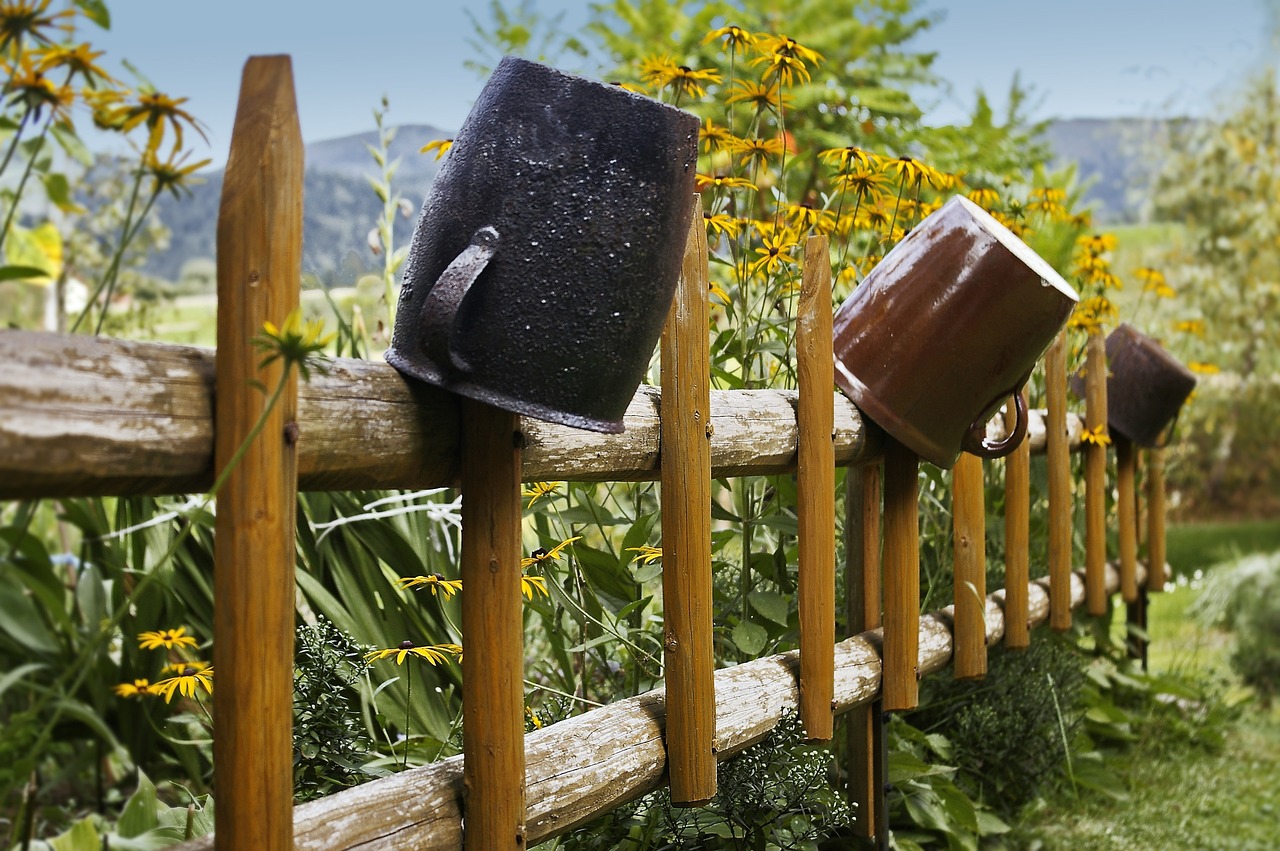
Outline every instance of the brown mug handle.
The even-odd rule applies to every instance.
[[[420,318],[423,335],[423,344],[429,358],[442,372],[451,369],[466,373],[471,368],[452,348],[459,311],[464,299],[497,250],[499,239],[498,231],[489,225],[476,231],[467,247],[448,265],[424,298]]]
[[[1025,437],[1028,425],[1028,415],[1027,402],[1020,385],[1013,393],[1016,417],[1013,429],[1005,439],[994,443],[987,440],[985,433],[986,419],[980,420],[972,424],[962,443],[962,450],[985,459],[999,458],[1009,454],[1020,444]]]

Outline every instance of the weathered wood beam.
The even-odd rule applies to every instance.
[[[0,499],[200,492],[212,484],[213,457],[214,355],[212,349],[25,331],[0,332]],[[305,490],[420,488],[458,483],[458,401],[452,395],[402,378],[392,367],[380,362],[337,358],[329,373],[299,386],[299,488]],[[659,475],[659,388],[641,387],[628,409],[624,435],[598,435],[525,418],[524,480],[656,480]],[[796,394],[792,391],[711,391],[713,476],[784,473],[795,468],[797,443]],[[880,452],[851,401],[835,396],[835,459],[842,466],[870,459]],[[1043,452],[1045,437],[1042,415],[1033,410],[1027,435],[1033,452]],[[1074,415],[1069,422],[1073,446],[1079,446],[1080,421]]]
[[[661,787],[666,782],[663,737],[666,698],[660,689],[570,718],[526,736],[528,814],[527,839],[530,846],[566,832],[614,808]],[[295,808],[295,848],[300,851],[377,850],[413,847],[422,851],[454,851],[461,848],[462,757],[458,756],[348,789]],[[723,760],[764,739],[786,713],[796,713],[799,701],[799,657],[796,650],[716,671],[717,758]],[[881,630],[873,630],[836,644],[835,708],[839,714],[870,702],[879,695]],[[919,634],[919,670],[923,676],[944,669],[952,657],[952,606],[921,618]],[[1003,590],[988,596],[986,609],[988,643],[994,645],[1004,637]],[[1047,621],[1049,608],[1047,581],[1029,583],[1030,623],[1033,627]],[[1071,606],[1081,606],[1086,596],[1082,571],[1071,576]],[[209,836],[179,846],[185,851],[208,851],[213,845]],[[1112,594],[1120,587],[1116,565],[1106,567],[1106,586]],[[1145,578],[1145,566],[1139,565],[1140,577]]]

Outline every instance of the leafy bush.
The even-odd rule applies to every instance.
[[[1230,659],[1232,666],[1246,684],[1253,687],[1265,707],[1270,707],[1280,687],[1280,551],[1266,555],[1254,555],[1240,559],[1234,565],[1218,567],[1208,573],[1208,584],[1199,601],[1201,614],[1211,624],[1226,627],[1234,632],[1234,645]]]
[[[355,784],[368,777],[360,768],[372,747],[360,715],[358,685],[368,668],[360,647],[330,622],[322,618],[314,625],[303,625],[296,630],[296,659],[294,675],[294,778],[295,798],[303,802]]]

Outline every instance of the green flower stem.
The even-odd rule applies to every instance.
[[[15,217],[27,182],[34,169],[35,164],[43,148],[52,119],[52,113],[36,138],[36,147],[28,159],[20,179],[14,193],[14,200],[7,214],[3,225],[0,229],[0,249],[2,249]],[[4,169],[0,168],[0,173]]]
[[[108,301],[112,293],[124,252],[139,229],[132,219],[145,171],[140,167],[137,171],[116,248],[111,261],[84,308],[70,328],[70,333],[75,333],[86,318],[105,288],[110,284],[107,294]],[[154,201],[157,193],[153,193],[138,224],[144,220]],[[100,332],[107,309],[105,303],[94,335]]]
[[[78,657],[54,682],[54,687],[64,687],[70,680],[70,685],[63,693],[73,696],[84,682],[99,651],[119,626],[132,607],[134,600],[159,576],[159,567],[174,557],[178,548],[191,533],[195,525],[189,521],[173,540],[150,572],[145,573],[95,635],[88,641]],[[262,430],[285,390],[291,375],[292,365],[287,363],[279,381],[270,396],[264,409],[247,435],[194,512],[199,514],[205,510],[228,480]],[[48,719],[27,755],[33,763],[36,756],[48,743],[54,728],[62,716],[64,703],[59,702],[50,710]],[[38,716],[53,695],[53,687],[30,710]]]
[[[29,105],[24,111],[17,128],[0,164],[0,175],[2,175],[7,168],[17,148],[27,121],[31,114],[31,110]]]

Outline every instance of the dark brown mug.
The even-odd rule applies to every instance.
[[[646,371],[670,307],[692,215],[699,120],[695,116],[641,95],[508,56],[496,68],[460,130],[424,204],[409,251],[388,361],[403,373],[445,389],[511,411],[588,430],[621,433],[624,413]]]
[[[985,211],[964,197],[956,196],[918,224],[865,278],[837,311],[833,325],[837,384],[866,415],[894,438],[926,460],[946,469],[954,465],[962,450],[991,459],[1010,453],[1025,437],[1027,413],[1021,390],[1035,363],[1064,324],[1078,300],[1078,294],[1044,259]],[[1016,397],[1017,423],[1005,439],[994,443],[985,437],[985,422],[1010,395]]]
[[[1152,447],[1164,445],[1183,405],[1197,383],[1194,373],[1166,351],[1157,341],[1141,333],[1126,323],[1121,323],[1108,337],[1105,345],[1108,364],[1107,395],[1108,429],[1141,446]],[[1083,396],[1083,379],[1078,375],[1072,379],[1073,388]]]

